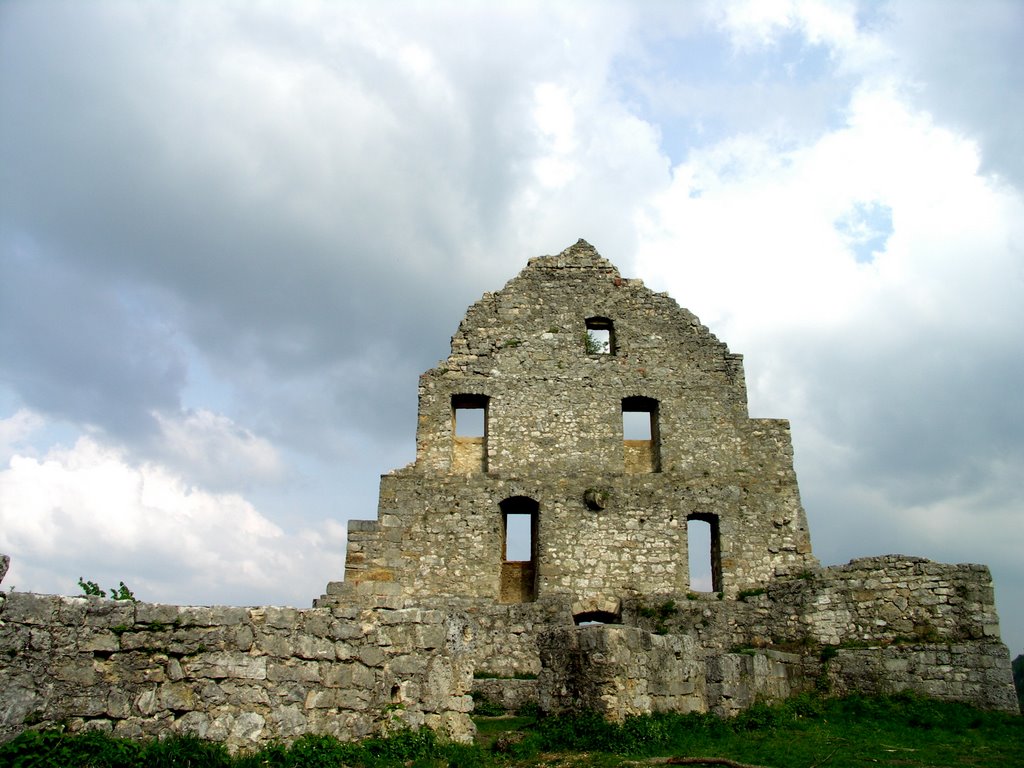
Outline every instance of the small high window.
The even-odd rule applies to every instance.
[[[690,590],[696,592],[722,592],[721,555],[721,546],[718,516],[710,513],[694,513],[687,516],[687,541]]]
[[[453,469],[457,471],[476,472],[487,470],[488,397],[484,395],[461,394],[452,396]]]
[[[597,624],[621,624],[621,616],[617,614],[599,610],[574,614],[574,623],[578,626]]]
[[[627,472],[642,473],[660,472],[660,438],[658,420],[658,401],[651,398],[637,396],[622,399],[623,434],[625,467]]]
[[[612,320],[604,317],[592,317],[585,320],[585,334],[584,341],[587,354],[600,354],[615,355],[615,341],[614,326]]]

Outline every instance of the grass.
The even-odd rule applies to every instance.
[[[107,768],[312,768],[409,766],[515,767],[543,764],[565,766],[634,766],[666,756],[724,757],[739,762],[773,767],[860,768],[867,765],[907,768],[949,766],[1019,766],[1024,752],[1024,719],[1018,716],[980,711],[968,706],[904,694],[883,697],[852,696],[840,700],[802,696],[774,706],[757,705],[729,721],[709,715],[658,714],[627,719],[623,724],[609,724],[592,712],[540,719],[529,717],[477,718],[479,735],[475,745],[445,744],[427,730],[401,732],[388,738],[346,744],[326,736],[305,736],[289,745],[275,744],[256,752],[231,757],[223,746],[180,735],[146,742],[120,740],[95,732],[68,734],[57,731],[28,731],[0,747],[0,768],[72,767]]]

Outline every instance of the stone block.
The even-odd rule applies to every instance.
[[[317,709],[336,709],[362,711],[369,708],[370,696],[368,692],[360,690],[344,689],[338,688],[313,691],[308,692],[304,706],[306,710]]]
[[[263,656],[252,656],[236,652],[226,652],[220,651],[201,654],[186,661],[182,665],[187,677],[194,679],[202,678],[221,679],[225,678],[263,680],[267,678],[267,658]]]
[[[319,682],[321,675],[321,666],[318,662],[291,659],[284,661],[268,660],[267,665],[266,679],[271,682],[288,681]]]

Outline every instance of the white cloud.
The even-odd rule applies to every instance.
[[[639,262],[644,273],[653,275],[708,322],[723,323],[732,339],[776,332],[780,327],[847,322],[870,307],[892,312],[893,290],[902,292],[898,301],[937,311],[936,301],[973,283],[969,296],[978,298],[985,276],[972,265],[977,258],[1003,260],[1011,257],[1003,243],[1020,230],[1011,214],[1021,198],[979,175],[975,145],[933,124],[926,115],[916,114],[889,92],[858,92],[850,104],[847,125],[806,146],[785,149],[765,137],[749,136],[728,139],[696,153],[674,169],[672,185],[647,210]],[[834,224],[865,202],[891,210],[893,233],[872,266],[859,264],[847,234]],[[942,307],[942,315],[961,314],[964,321],[975,310],[962,300]],[[996,299],[1004,306],[1010,295],[999,290]]]
[[[84,436],[70,449],[54,448],[40,459],[16,455],[0,474],[0,550],[12,556],[11,582],[26,590],[72,592],[78,576],[114,584],[123,579],[143,598],[159,601],[216,601],[233,602],[240,595],[264,594],[268,603],[282,600],[303,603],[319,592],[325,579],[341,572],[344,531],[338,523],[290,534],[269,520],[239,494],[213,493],[185,484],[179,476],[156,464],[131,465],[120,453]]]
[[[1007,637],[1019,636],[1022,626],[1007,598],[1024,576],[1015,559],[1022,543],[1013,516],[1020,503],[1016,479],[1006,468],[1024,461],[1019,438],[1024,412],[1016,394],[1024,375],[1018,355],[1024,323],[1024,198],[1019,191],[983,171],[979,144],[912,103],[900,82],[869,76],[852,92],[843,123],[799,144],[782,142],[771,130],[730,136],[694,151],[673,169],[672,185],[649,206],[640,220],[639,272],[698,314],[734,350],[745,354],[752,413],[791,419],[802,491],[818,553],[829,563],[892,550],[949,561],[987,561],[1004,587],[998,591]],[[887,219],[872,259],[864,259],[857,245],[877,235],[869,226],[872,211]]]
[[[159,450],[167,460],[180,468],[187,476],[208,487],[229,488],[245,487],[254,483],[265,483],[281,479],[285,471],[282,459],[275,447],[267,440],[236,424],[225,416],[200,409],[182,414],[170,415],[157,412],[153,414],[160,427]]]
[[[834,48],[842,49],[861,44],[863,39],[856,30],[856,3],[833,0],[731,0],[711,4],[711,14],[732,36],[734,45],[740,49],[775,45],[780,34],[797,30],[812,44],[824,44]]]
[[[204,599],[223,578],[212,552],[221,548],[238,573],[255,567],[245,545],[290,582],[297,566],[280,552],[302,552],[314,561],[298,602],[340,573],[341,541],[326,522],[340,503],[360,518],[372,515],[377,475],[406,462],[414,444],[416,375],[440,359],[466,305],[513,276],[528,258],[587,238],[627,274],[669,291],[745,357],[753,414],[790,417],[816,546],[825,553],[869,554],[889,544],[854,536],[842,521],[863,507],[947,521],[975,506],[990,521],[1021,498],[991,459],[1021,456],[1021,301],[1024,218],[1019,190],[1023,68],[1013,66],[1022,28],[1020,4],[806,2],[397,4],[305,3],[294,5],[67,3],[8,3],[0,30],[0,107],[21,119],[0,122],[0,182],[8,194],[0,211],[0,377],[5,410],[33,409],[0,424],[0,447],[20,462],[3,473],[4,488],[45,522],[17,528],[62,562],[103,563],[108,543],[88,534],[89,521],[110,537],[107,507],[116,507],[139,547],[115,562],[119,570],[153,574],[151,597],[177,587],[185,545],[198,547],[188,600]],[[24,567],[22,585],[53,584],[48,557],[12,552]],[[950,527],[936,523],[915,539],[947,556]],[[175,525],[206,515],[205,542],[193,542]],[[266,579],[255,575],[238,600],[265,600]],[[76,512],[74,521],[36,508],[40,498]],[[984,486],[1006,496],[1004,505],[975,492]],[[149,529],[165,531],[174,547],[151,541]],[[62,525],[83,533],[81,546],[61,532]]]
[[[39,429],[43,424],[44,420],[40,415],[26,408],[21,408],[11,416],[0,420],[0,464],[6,464],[28,437]]]

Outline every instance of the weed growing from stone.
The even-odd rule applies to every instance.
[[[84,580],[83,577],[79,577],[78,584],[84,595],[88,596],[107,597],[105,590],[101,588],[97,582],[89,580]],[[120,581],[117,589],[110,588],[110,598],[114,600],[137,602],[133,592],[125,585],[124,581]]]

